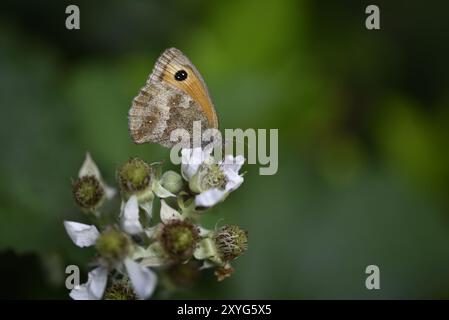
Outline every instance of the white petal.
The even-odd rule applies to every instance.
[[[117,191],[113,188],[105,184],[101,176],[101,174],[96,164],[91,157],[89,151],[88,153],[87,151],[85,160],[82,166],[79,171],[78,175],[80,178],[84,176],[95,176],[104,188],[106,197],[109,201],[111,199],[115,196],[116,192]]]
[[[106,268],[99,267],[89,272],[88,277],[88,281],[84,284],[75,287],[70,293],[71,298],[77,300],[98,300],[102,298],[105,288],[106,288],[108,272]]]
[[[87,151],[85,160],[79,172],[78,176],[81,178],[82,176],[91,175],[95,176],[97,179],[101,181],[101,176],[99,170],[97,166],[91,157],[89,153]]]
[[[162,186],[159,181],[155,181],[153,184],[153,191],[159,198],[176,197],[176,195],[172,193],[163,187]]]
[[[201,260],[209,259],[217,255],[216,247],[213,240],[210,238],[203,238],[198,244],[193,254],[196,259]]]
[[[85,247],[92,246],[96,241],[99,236],[99,232],[96,227],[92,225],[88,225],[76,222],[68,221],[64,221],[64,226],[69,236],[76,245],[80,247]]]
[[[227,192],[222,190],[215,188],[204,191],[195,197],[195,205],[197,206],[206,207],[210,207],[216,204],[222,200],[225,196]]]
[[[234,173],[238,173],[244,163],[245,159],[242,155],[239,155],[235,157],[232,155],[227,155],[221,165],[222,168],[226,170],[230,170],[234,172]]]
[[[123,210],[121,218],[121,224],[124,231],[132,235],[137,234],[143,232],[143,228],[139,220],[139,207],[137,197],[133,194],[126,203]]]
[[[225,190],[228,192],[232,191],[236,189],[242,184],[244,180],[242,176],[232,170],[226,168],[224,171],[227,181],[227,183],[225,187]]]
[[[214,150],[214,144],[209,144],[202,150],[203,162],[204,160],[205,159],[211,157],[211,155]]]
[[[196,148],[194,149],[182,149],[181,152],[182,157],[181,168],[181,173],[185,180],[190,180],[192,176],[196,173],[198,169],[200,164],[202,163],[202,159],[201,157],[202,153],[200,148]]]
[[[155,273],[151,270],[147,268],[142,266],[134,261],[130,259],[126,259],[124,263],[126,268],[133,287],[135,292],[140,299],[145,299],[152,295],[155,289],[157,282],[157,277]]]
[[[169,222],[172,220],[183,220],[183,218],[181,214],[177,211],[169,206],[168,206],[164,200],[161,200],[161,208],[160,217],[162,222],[165,223]]]
[[[162,252],[163,249],[161,248],[159,243],[154,243],[145,249],[141,248],[137,251],[133,253],[132,259],[136,260],[141,258],[140,265],[146,267],[157,267],[162,266],[167,263],[166,257]]]

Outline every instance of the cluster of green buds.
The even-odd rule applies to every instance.
[[[108,186],[104,181],[96,164],[88,153],[76,180],[72,181],[73,195],[76,203],[91,224],[68,221],[63,222],[67,232],[75,244],[80,247],[92,246],[97,250],[93,264],[95,268],[89,272],[88,281],[71,289],[70,296],[74,299],[148,299],[159,287],[161,293],[175,289],[192,287],[203,269],[214,268],[216,277],[220,281],[230,276],[234,270],[230,263],[247,250],[247,232],[237,225],[225,225],[209,230],[201,224],[202,218],[208,210],[226,199],[228,195],[242,184],[244,178],[239,172],[244,161],[242,157],[226,156],[221,162],[214,161],[210,153],[200,149],[183,149],[182,154],[182,163],[180,173],[170,170],[162,172],[162,163],[150,163],[138,158],[131,158],[117,169],[116,178],[119,192]],[[118,199],[122,205],[114,211],[113,205]],[[156,207],[159,212],[155,215]]]

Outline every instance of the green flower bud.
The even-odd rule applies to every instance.
[[[129,281],[130,280],[124,279],[120,279],[122,280],[116,280],[106,289],[104,297],[105,300],[137,300],[137,296],[135,294]]]
[[[169,170],[162,175],[160,182],[161,186],[170,192],[174,194],[178,193],[182,189],[183,185],[183,180],[181,176],[177,173],[173,171]]]
[[[163,225],[160,236],[160,241],[164,249],[168,255],[172,258],[176,260],[185,260],[191,257],[197,243],[199,239],[199,232],[196,226],[188,222],[179,220],[173,220]]]
[[[130,253],[132,244],[130,237],[113,226],[101,233],[97,241],[96,242],[95,246],[103,262],[109,266],[112,266],[121,261]]]
[[[213,239],[215,243],[218,253],[223,261],[230,261],[240,256],[243,252],[247,250],[247,231],[246,231],[235,225],[226,225],[214,232]]]
[[[198,193],[214,188],[223,189],[225,188],[227,181],[226,177],[219,165],[215,163],[209,164],[203,164],[189,182],[189,187],[193,192]]]
[[[152,172],[151,166],[142,160],[137,158],[131,158],[119,169],[118,174],[118,178],[121,190],[127,195],[137,194],[142,195],[151,192]]]
[[[76,202],[81,208],[86,209],[95,209],[100,206],[104,198],[105,191],[101,183],[95,176],[91,175],[87,175],[80,178],[73,182],[73,192],[74,198]]]

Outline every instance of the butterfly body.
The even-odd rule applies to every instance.
[[[174,48],[165,50],[158,60],[147,82],[134,99],[129,114],[129,128],[131,136],[134,142],[139,143],[151,142],[160,144],[166,147],[172,147],[176,141],[170,141],[170,133],[176,129],[184,129],[192,133],[194,121],[201,121],[202,130],[209,128],[218,128],[218,121],[216,113],[204,81],[196,68],[182,52]]]

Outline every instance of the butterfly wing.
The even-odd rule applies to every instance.
[[[206,86],[201,76],[195,67],[181,51],[174,48],[165,50],[156,63],[154,69],[147,82],[133,102],[132,106],[129,112],[129,127],[131,136],[136,143],[154,142],[170,148],[175,143],[170,141],[170,134],[174,129],[182,128],[192,133],[193,121],[201,121],[202,129],[213,128],[218,128],[218,119]]]

